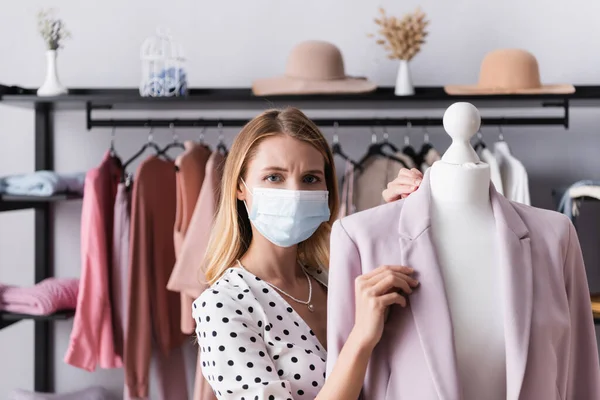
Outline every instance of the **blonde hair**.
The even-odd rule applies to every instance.
[[[238,187],[247,170],[248,164],[254,156],[258,145],[266,138],[278,135],[286,135],[310,144],[323,155],[325,181],[329,194],[329,207],[331,215],[329,221],[323,223],[311,237],[298,245],[298,257],[300,262],[308,266],[327,268],[329,263],[329,238],[332,224],[336,220],[339,204],[333,156],[326,140],[316,125],[302,112],[295,108],[289,107],[282,110],[274,109],[267,110],[248,122],[234,140],[224,167],[219,206],[214,222],[202,267],[206,279],[211,285],[248,250],[252,237],[252,231],[245,204],[237,198]]]

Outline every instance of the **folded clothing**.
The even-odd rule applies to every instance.
[[[92,387],[73,392],[63,394],[47,393],[39,393],[18,389],[12,391],[9,395],[8,400],[115,400],[116,398],[111,395],[109,391],[101,387]]]
[[[85,173],[61,174],[57,174],[56,172],[43,170],[44,171],[38,171],[28,174],[17,175],[0,178],[0,193],[15,195],[44,196],[50,196],[59,193],[64,193],[68,192],[73,193],[83,194],[85,177]]]
[[[0,284],[0,311],[33,315],[48,315],[61,310],[75,309],[77,302],[77,297],[79,289],[79,279],[70,279],[48,278],[31,287],[20,287]]]
[[[563,213],[573,221],[578,214],[578,209],[577,202],[572,201],[579,197],[587,195],[594,197],[598,194],[591,190],[590,193],[585,193],[585,189],[579,191],[579,188],[586,187],[600,186],[600,181],[588,180],[582,180],[574,183],[564,192],[560,201],[557,211]]]

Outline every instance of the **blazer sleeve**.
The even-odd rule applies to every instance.
[[[593,399],[600,399],[600,364],[588,286],[585,268],[577,233],[572,223],[569,220],[569,239],[564,268],[565,283],[569,306],[571,333],[567,380],[567,393],[564,400]]]
[[[328,299],[327,311],[328,313],[327,332],[328,353],[326,369],[327,376],[329,376],[344,345],[351,332],[354,325],[355,311],[355,279],[362,274],[359,251],[343,226],[342,222],[339,220],[334,223],[331,234]]]

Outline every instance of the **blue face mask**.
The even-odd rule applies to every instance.
[[[329,220],[330,216],[328,201],[328,191],[294,190],[263,188],[254,188],[251,192],[253,198],[251,210],[246,207],[251,222],[258,232],[274,244],[281,247],[290,247],[310,238],[322,223]],[[243,184],[250,190],[242,179]]]

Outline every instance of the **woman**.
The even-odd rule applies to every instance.
[[[289,108],[284,110],[268,110],[249,122],[235,139],[225,166],[220,204],[208,249],[204,271],[211,286],[194,302],[193,315],[197,323],[197,336],[202,352],[202,371],[219,399],[351,399],[359,396],[370,354],[382,335],[385,309],[392,304],[406,306],[406,300],[399,292],[409,295],[419,283],[411,277],[412,269],[402,266],[382,266],[356,281],[356,325],[327,381],[325,379],[327,308],[327,269],[329,257],[329,234],[337,213],[338,199],[333,157],[325,139],[317,127],[300,110]],[[404,170],[383,194],[386,201],[392,201],[409,194],[418,187],[422,175],[416,170]]]

